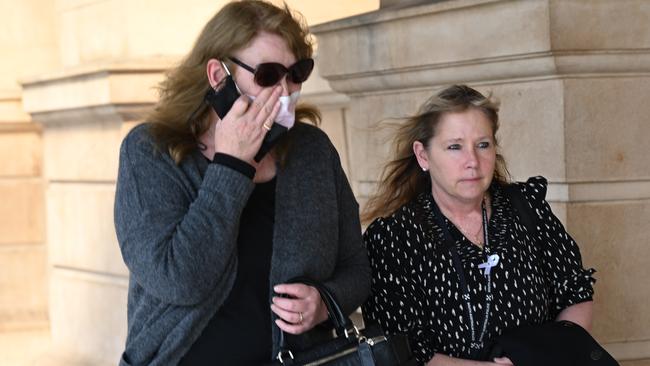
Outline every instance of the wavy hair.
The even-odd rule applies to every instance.
[[[278,35],[285,40],[297,59],[313,57],[313,43],[305,22],[300,14],[292,12],[286,4],[281,8],[266,1],[256,0],[243,0],[231,2],[222,7],[204,27],[190,52],[181,61],[178,65],[166,73],[166,78],[158,86],[160,97],[153,111],[146,118],[151,124],[150,132],[160,148],[168,151],[178,165],[193,150],[201,147],[199,137],[209,130],[210,126],[208,105],[202,101],[210,85],[206,71],[207,62],[211,59],[225,60],[235,52],[245,47],[262,31]],[[314,106],[300,105],[296,109],[296,120],[307,120],[317,125],[320,121],[320,113]],[[276,146],[275,151],[281,162],[285,159],[290,138],[284,138]]]
[[[439,92],[422,105],[417,114],[407,119],[398,127],[397,132],[393,140],[393,158],[385,166],[380,177],[376,193],[370,197],[365,206],[362,215],[362,222],[367,223],[378,217],[388,216],[423,192],[431,188],[431,181],[428,173],[421,170],[413,151],[413,143],[419,141],[426,147],[433,136],[442,117],[446,114],[466,111],[471,108],[479,110],[487,117],[491,124],[494,139],[497,149],[495,169],[493,180],[505,184],[511,179],[504,158],[499,152],[499,147],[496,136],[499,126],[498,103],[492,99],[465,85],[453,85]]]

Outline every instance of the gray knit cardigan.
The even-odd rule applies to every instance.
[[[209,164],[198,150],[176,165],[168,153],[155,148],[146,123],[133,129],[126,137],[121,146],[114,215],[117,235],[123,258],[130,272],[128,299],[128,337],[119,365],[176,365],[194,342],[227,297],[234,282],[238,262],[236,248],[240,215],[254,187],[253,181],[242,174],[223,165]],[[337,297],[346,312],[350,313],[364,301],[370,290],[370,271],[367,255],[362,243],[357,204],[341,166],[337,152],[325,134],[315,127],[298,122],[290,132],[292,141],[285,167],[277,170],[275,221],[269,286],[271,295],[273,286],[296,276],[307,276],[323,282]],[[289,337],[289,343],[295,347],[305,347],[322,338],[327,332],[326,327],[319,326],[302,335]],[[272,324],[273,356],[278,350],[279,329]]]

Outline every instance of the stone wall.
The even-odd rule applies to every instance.
[[[20,2],[0,1],[0,11],[2,22],[0,37],[0,47],[2,51],[0,79],[0,332],[45,329],[48,323],[47,282],[47,252],[45,244],[45,210],[42,153],[42,130],[40,124],[34,123],[22,107],[22,98],[19,80],[27,75],[57,67],[56,41],[48,32],[52,27],[53,5],[40,6],[36,0],[26,0]]]

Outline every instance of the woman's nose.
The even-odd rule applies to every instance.
[[[466,166],[469,168],[474,168],[478,166],[478,158],[477,153],[475,149],[469,149],[467,155]]]
[[[283,76],[285,77],[282,77],[279,83],[279,84],[282,88],[282,91],[281,96],[287,96],[291,94],[291,92],[289,89],[289,83],[287,79],[287,75]]]

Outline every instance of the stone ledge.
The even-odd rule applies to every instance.
[[[40,134],[42,131],[42,126],[40,123],[28,122],[0,122],[0,134],[21,133],[27,133],[31,132]]]
[[[41,116],[46,113],[50,112],[74,110],[111,105],[151,105],[156,102],[157,98],[155,87],[163,78],[165,70],[172,64],[170,60],[159,61],[154,59],[146,61],[137,61],[117,63],[105,63],[81,67],[35,78],[23,82],[23,102],[25,110],[34,116]],[[39,121],[47,122],[47,118]],[[75,98],[68,97],[75,94]]]
[[[0,91],[0,127],[6,123],[18,122],[22,123],[31,121],[29,115],[24,112],[22,105],[21,89],[5,89]]]
[[[539,80],[560,79],[598,76],[603,77],[633,77],[650,75],[650,51],[621,51],[604,53],[584,51],[586,52],[550,52],[523,54],[501,57],[477,59],[397,68],[385,70],[373,70],[347,74],[333,74],[325,75],[335,91],[343,91],[347,94],[391,93],[395,90],[427,88],[457,83],[490,83],[495,81],[504,82],[525,82]]]
[[[595,75],[648,75],[650,71],[650,32],[638,32],[607,22],[599,23],[599,33],[595,40],[589,38],[594,16],[605,17],[611,9],[611,2],[600,2],[586,9],[584,5],[573,6],[550,1],[459,0],[417,6],[396,10],[387,9],[312,27],[319,41],[319,49],[331,51],[321,54],[317,61],[324,79],[329,80],[334,91],[350,94],[362,94],[395,90],[424,88],[455,83],[516,82],[557,78],[591,77]],[[626,12],[629,23],[644,25],[650,10],[643,8],[635,13]],[[610,31],[617,31],[614,37],[607,37]],[[569,11],[573,17],[568,17],[562,10]]]

